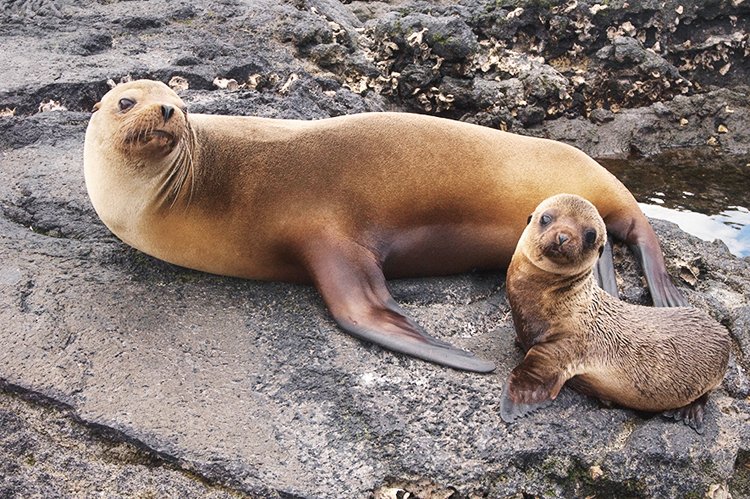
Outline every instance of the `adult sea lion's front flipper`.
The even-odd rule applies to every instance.
[[[393,299],[388,291],[383,273],[374,255],[361,245],[351,242],[347,244],[342,237],[332,241],[306,245],[307,249],[304,253],[305,264],[314,282],[335,320],[340,326],[355,337],[374,343],[391,350],[457,369],[480,372],[489,372],[495,369],[494,363],[479,358],[470,352],[458,349],[429,335],[415,322],[406,316]]]

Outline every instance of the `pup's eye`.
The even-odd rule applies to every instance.
[[[584,239],[587,245],[591,246],[595,243],[597,238],[597,234],[595,230],[590,229],[584,232]]]
[[[126,111],[133,107],[135,105],[135,101],[132,100],[127,98],[123,98],[119,100],[118,104],[120,111]]]
[[[552,217],[548,214],[543,214],[540,218],[540,224],[543,226],[545,226],[552,222]]]

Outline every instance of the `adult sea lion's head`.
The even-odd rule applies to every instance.
[[[138,80],[118,85],[105,94],[96,105],[88,126],[84,146],[84,171],[87,189],[97,213],[112,231],[125,240],[136,240],[127,231],[129,220],[146,209],[173,207],[181,198],[189,205],[194,189],[195,181],[193,160],[196,141],[188,119],[186,105],[175,92],[162,82],[149,80]]]
[[[164,83],[151,80],[138,80],[118,85],[108,92],[95,106],[91,121],[96,136],[91,138],[97,140],[100,146],[132,158],[145,159],[149,158],[158,159],[171,153],[189,134],[189,124],[187,120],[187,107],[179,96]]]
[[[574,275],[592,269],[604,248],[607,238],[605,225],[595,206],[580,196],[568,194],[559,194],[542,201],[531,216],[517,247],[536,266],[545,271],[557,274]]]

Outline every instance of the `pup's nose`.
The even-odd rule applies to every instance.
[[[558,236],[558,244],[561,245],[562,245],[570,239],[568,235],[561,233]]]
[[[174,108],[171,106],[166,105],[162,105],[161,108],[161,112],[165,122],[166,122],[170,119],[174,112]]]

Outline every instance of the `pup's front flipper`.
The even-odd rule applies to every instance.
[[[337,323],[353,336],[379,345],[385,348],[458,369],[480,372],[489,372],[495,369],[494,363],[476,357],[473,353],[458,349],[427,334],[422,327],[405,315],[390,295],[380,264],[373,253],[361,245],[354,242],[346,243],[346,238],[336,238],[313,245],[306,245],[307,249],[302,257],[310,275]]]
[[[515,368],[511,372],[503,388],[500,410],[502,419],[509,423],[538,409],[547,406],[556,398],[565,382],[571,377],[566,368],[572,353],[563,340],[554,342],[537,344],[528,351],[523,361]]]
[[[610,238],[608,237],[603,250],[594,268],[594,273],[600,287],[605,291],[615,297],[619,297],[613,258],[613,252]]]
[[[687,425],[694,429],[697,433],[702,435],[705,429],[704,422],[705,406],[708,399],[708,392],[691,403],[683,407],[676,409],[663,412],[664,416],[678,421],[682,421]]]
[[[531,387],[526,391],[513,386],[510,375],[504,384],[500,408],[500,413],[503,420],[507,423],[515,422],[519,418],[525,416],[538,409],[546,407],[552,403],[549,393],[543,389]],[[518,400],[527,400],[530,402],[518,402],[513,400],[518,397]]]

